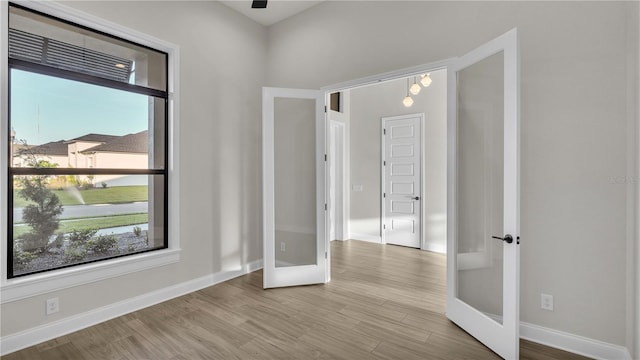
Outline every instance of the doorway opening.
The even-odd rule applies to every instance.
[[[329,229],[342,226],[343,236],[332,237],[330,239],[367,241],[382,244],[398,244],[441,253],[446,253],[447,135],[447,70],[438,63],[432,67],[428,66],[358,84],[345,84],[340,89],[340,112],[331,110],[331,96],[327,96],[328,106],[327,117],[332,127],[334,123],[340,123],[344,129],[342,154],[332,154],[333,130],[329,130],[329,174],[333,168],[331,160],[340,161],[343,166],[343,183],[337,191],[345,196],[338,205],[343,215],[333,211],[332,194],[329,198]],[[391,138],[391,128],[388,135],[384,134],[384,120],[399,119],[406,116],[421,117],[420,124],[415,128],[416,148],[411,150],[399,144],[393,146],[397,161],[406,162],[408,153],[401,151],[411,151],[414,163],[410,166],[385,164],[385,151],[385,135],[391,141],[405,141]],[[398,199],[384,198],[394,193],[390,180],[392,166],[397,177],[400,170],[413,171],[412,184],[406,184],[406,179],[394,178],[395,190],[408,199]],[[410,93],[414,104],[407,108],[403,103],[411,85],[420,83],[421,76],[428,73],[432,82],[427,87],[421,86],[416,96]],[[407,216],[393,218],[392,213],[399,217],[402,212]],[[328,191],[331,195],[336,188],[330,187]],[[411,237],[410,241],[404,241],[407,236]],[[385,177],[385,167],[389,171]],[[403,194],[408,191],[412,194]]]

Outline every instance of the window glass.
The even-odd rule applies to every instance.
[[[12,150],[13,166],[25,167],[37,160],[49,161],[58,168],[118,168],[147,169],[164,167],[164,139],[165,99],[126,91],[19,70],[11,69],[11,123],[15,146]]]

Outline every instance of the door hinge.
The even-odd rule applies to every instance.
[[[383,161],[383,166],[386,166],[386,161],[387,160]]]
[[[327,111],[327,107],[325,104],[324,109],[325,114]]]
[[[324,206],[326,212],[327,209],[327,205],[326,202]]]
[[[383,224],[383,229],[386,229],[386,224]]]
[[[324,156],[324,160],[326,163],[327,159],[327,154],[325,154]]]
[[[383,197],[386,198],[386,193],[383,193]]]
[[[328,253],[326,251],[325,253],[325,259],[329,258],[328,257]]]
[[[383,134],[386,135],[386,129],[383,129]]]

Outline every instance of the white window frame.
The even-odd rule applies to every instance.
[[[168,53],[168,112],[167,117],[169,133],[168,138],[168,172],[169,180],[167,209],[175,209],[168,214],[168,248],[160,250],[56,270],[7,280],[7,232],[8,206],[7,202],[8,186],[8,101],[8,21],[9,1],[0,1],[0,110],[0,167],[0,233],[0,304],[6,303],[34,296],[128,274],[177,262],[180,260],[179,197],[179,165],[174,159],[178,159],[179,143],[179,103],[178,99],[179,79],[179,46],[170,43],[57,3],[17,0],[12,3],[53,16]]]

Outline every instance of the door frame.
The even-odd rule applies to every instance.
[[[332,167],[331,159],[337,159],[335,169],[334,179],[335,189],[335,209],[336,214],[332,214],[331,220],[334,222],[334,228],[336,240],[345,240],[348,236],[346,216],[346,203],[345,198],[348,193],[345,189],[346,167],[346,124],[340,121],[333,120],[329,120],[329,125],[330,131],[328,135],[329,142],[328,145],[328,154],[330,154],[328,167]],[[331,154],[334,150],[331,146],[331,128],[335,128],[336,139],[334,139],[334,143],[339,150],[335,155]],[[328,180],[326,192],[329,210],[334,209],[334,204],[332,204],[329,193],[332,185]],[[329,241],[333,240],[329,237]]]
[[[425,191],[424,187],[425,173],[424,138],[425,139],[424,129],[425,113],[415,113],[413,114],[381,117],[381,129],[385,130],[385,125],[387,121],[409,118],[419,117],[420,127],[420,147],[419,151],[420,157],[420,191],[418,195],[420,198],[419,206],[420,210],[419,222],[420,221],[419,247],[420,251],[425,249],[424,229],[425,219],[425,200],[424,195]],[[384,195],[386,191],[385,186],[385,166],[383,165],[385,160],[385,134],[382,130],[380,133],[381,139],[381,189],[380,193],[381,211],[381,222],[380,226],[381,240],[381,244],[387,244],[386,239],[386,231],[385,227],[386,221],[386,212],[385,199]]]

